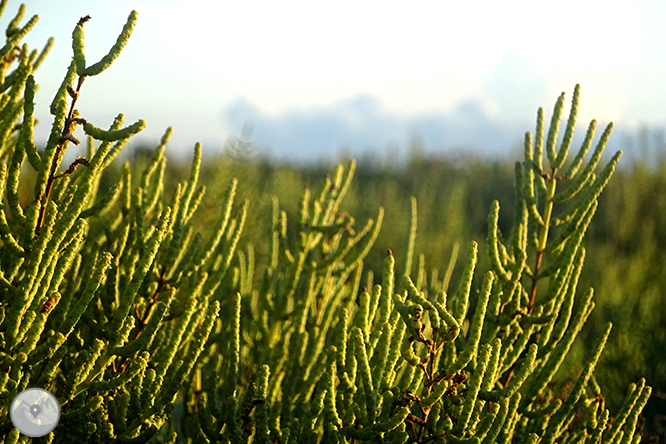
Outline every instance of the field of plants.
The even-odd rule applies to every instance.
[[[630,142],[633,158],[630,165],[621,164],[599,199],[599,207],[584,241],[587,255],[579,283],[580,288],[594,287],[597,305],[565,363],[560,378],[580,370],[585,354],[604,323],[610,321],[615,326],[595,372],[609,405],[618,409],[630,382],[643,377],[655,390],[644,411],[649,431],[665,439],[666,413],[666,253],[666,145],[656,145],[644,136]],[[441,156],[425,157],[423,147],[416,144],[412,147],[409,161],[403,165],[390,165],[383,159],[366,158],[359,161],[354,179],[341,208],[361,221],[371,218],[379,207],[385,208],[385,218],[374,248],[367,256],[366,266],[380,276],[385,250],[392,249],[397,256],[405,252],[410,226],[411,198],[416,196],[418,223],[415,252],[424,261],[426,270],[436,268],[443,271],[449,263],[452,253],[470,240],[478,240],[481,252],[486,249],[488,207],[495,198],[503,203],[500,219],[500,229],[507,230],[512,224],[514,179],[512,159],[491,162],[477,155]],[[231,137],[225,148],[225,154],[208,157],[202,170],[202,179],[211,193],[222,194],[221,184],[229,177],[240,177],[238,196],[253,201],[240,245],[251,245],[259,263],[270,253],[266,235],[271,229],[272,196],[277,196],[291,218],[297,217],[299,200],[306,185],[316,186],[332,171],[334,164],[303,167],[276,164],[252,157],[253,148]],[[168,164],[166,172],[174,177],[167,182],[174,183],[186,176],[189,165]],[[135,151],[133,165],[149,162],[152,150],[140,149]],[[488,254],[479,254],[480,269],[490,267]],[[454,283],[461,272],[460,261],[452,272]],[[205,217],[200,220],[204,226],[207,222]]]
[[[0,443],[176,443],[345,444],[635,443],[663,438],[666,371],[664,313],[665,194],[666,162],[634,162],[619,168],[622,152],[604,153],[613,124],[598,132],[592,120],[580,145],[573,144],[581,87],[576,84],[567,117],[562,94],[551,111],[538,110],[535,130],[527,132],[518,158],[497,162],[471,156],[428,158],[416,144],[404,166],[369,158],[307,168],[279,165],[253,156],[250,144],[231,140],[222,155],[208,156],[197,142],[190,163],[170,162],[165,155],[171,129],[152,147],[134,149],[128,162],[120,154],[131,138],[145,127],[143,119],[127,125],[121,113],[106,130],[87,120],[76,107],[86,83],[108,70],[128,42],[139,15],[133,10],[113,47],[95,64],[86,59],[83,30],[91,17],[82,17],[72,30],[72,60],[51,105],[35,104],[36,81],[33,75],[51,46],[39,52],[19,43],[39,18],[22,23],[24,5],[6,30],[7,41],[0,51]],[[45,147],[34,141],[35,106],[48,106],[53,119]],[[23,397],[33,389],[50,392],[49,403]],[[64,161],[74,145],[83,155]]]

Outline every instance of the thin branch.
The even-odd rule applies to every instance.
[[[84,76],[79,76],[76,89],[73,94],[70,87],[68,90],[72,99],[69,111],[63,129],[61,137],[54,156],[44,195],[38,195],[36,198],[37,201],[41,201],[37,223],[35,229],[35,239],[39,236],[41,227],[43,223],[46,207],[54,182],[57,177],[56,172],[59,165],[66,150],[67,143],[70,141],[76,143],[73,138],[73,124],[80,122],[75,116],[75,107],[83,83],[86,77]]]

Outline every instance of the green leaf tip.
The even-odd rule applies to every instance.
[[[102,141],[111,142],[123,139],[126,139],[140,132],[146,127],[146,122],[141,119],[133,124],[119,130],[104,130],[97,127],[88,121],[84,125],[84,129],[85,133],[91,136],[95,139]]]
[[[563,110],[565,98],[565,94],[563,91],[558,98],[552,116],[547,138],[546,149],[547,154],[551,167],[555,168],[557,161],[556,144],[562,112]]]
[[[132,33],[138,17],[138,11],[133,10],[130,14],[124,27],[116,42],[108,53],[98,62],[85,68],[85,69],[81,75],[88,76],[94,76],[99,74],[111,66],[111,65],[120,54],[127,43]]]
[[[559,169],[566,160],[573,135],[577,116],[580,96],[580,84],[577,84],[574,89],[570,112],[565,132],[560,149],[554,162],[550,167]]]
[[[83,27],[84,23],[91,17],[88,16],[81,19],[75,27],[72,36],[73,59],[76,66],[76,72],[78,76],[83,75],[86,67],[86,61],[84,52],[85,46],[84,42],[85,34]]]

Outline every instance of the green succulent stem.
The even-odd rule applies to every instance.
[[[552,173],[552,178],[548,181],[546,201],[542,218],[543,224],[540,228],[537,247],[534,267],[532,271],[532,284],[530,290],[528,313],[531,314],[535,304],[536,295],[540,269],[543,257],[544,251],[546,249],[553,208],[554,202],[553,204],[552,198],[555,194],[556,184],[555,175],[557,171],[555,168]]]

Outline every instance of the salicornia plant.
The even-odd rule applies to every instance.
[[[448,288],[455,253],[443,278],[427,274],[421,259],[413,280],[411,275],[416,231],[416,199],[412,200],[411,228],[404,257],[404,273],[396,278],[396,258],[388,251],[381,278],[363,270],[364,260],[380,232],[384,210],[360,226],[340,206],[354,174],[355,162],[340,167],[316,190],[305,189],[293,227],[274,197],[267,263],[255,264],[254,247],[238,248],[249,204],[234,209],[237,180],[227,179],[216,223],[199,233],[194,222],[207,189],[198,185],[202,151],[197,143],[189,176],[165,197],[165,146],[172,130],[168,130],[138,179],[126,162],[118,182],[103,190],[101,176],[130,138],[145,126],[143,120],[124,127],[121,113],[106,131],[91,124],[75,106],[85,80],[107,69],[124,48],[138,16],[133,11],[115,45],[97,64],[86,63],[83,29],[90,17],[81,18],[72,35],[73,60],[50,108],[53,120],[50,138],[41,152],[34,143],[34,71],[45,56],[17,44],[37,19],[19,29],[23,6],[7,30],[8,41],[0,52],[0,277],[0,443],[30,442],[10,423],[9,402],[27,387],[44,387],[57,397],[62,410],[60,424],[43,442],[340,443],[637,442],[636,421],[651,392],[643,380],[631,386],[623,407],[612,419],[592,373],[611,329],[608,324],[568,391],[555,384],[553,379],[594,305],[592,292],[576,289],[585,256],[582,239],[619,157],[619,152],[597,176],[595,170],[612,129],[608,126],[585,164],[595,134],[594,120],[574,161],[567,162],[579,100],[579,86],[575,89],[564,137],[557,143],[564,98],[558,99],[545,143],[548,167],[544,167],[544,117],[539,109],[535,139],[526,134],[524,162],[516,164],[514,226],[506,240],[498,229],[499,203],[493,202],[488,219],[488,248],[493,270],[477,272],[477,243],[469,243],[458,287]],[[77,126],[87,135],[87,153],[66,167],[61,164],[69,144],[79,145]]]
[[[631,386],[622,410],[612,419],[592,374],[611,329],[608,324],[567,394],[553,379],[594,305],[592,289],[576,297],[578,280],[584,261],[582,239],[604,188],[620,156],[618,152],[598,175],[594,173],[611,131],[610,125],[599,139],[591,159],[581,168],[593,141],[596,122],[592,122],[578,154],[570,164],[566,163],[575,123],[580,89],[577,85],[563,141],[556,145],[564,98],[558,99],[547,137],[548,171],[543,167],[544,111],[538,111],[536,142],[526,134],[525,161],[516,165],[515,216],[510,236],[505,241],[498,228],[499,203],[493,202],[488,219],[488,241],[492,270],[485,273],[479,290],[474,287],[478,245],[470,243],[459,287],[449,295],[448,279],[428,278],[421,260],[415,282],[410,277],[416,222],[416,202],[412,200],[412,220],[404,275],[396,282],[394,256],[388,252],[380,285],[371,274],[361,276],[362,259],[374,237],[368,225],[357,235],[347,214],[334,214],[355,165],[351,163],[345,176],[341,168],[313,197],[306,188],[300,208],[296,239],[290,244],[285,215],[274,205],[271,258],[258,288],[250,291],[248,282],[237,296],[227,352],[202,368],[203,383],[190,390],[181,429],[209,442],[245,441],[251,437],[262,442],[477,442],[635,442],[636,421],[652,390],[642,381]],[[238,271],[241,276],[251,276],[253,269],[243,258]],[[219,387],[218,375],[226,375],[225,389]],[[556,192],[558,182],[565,190]]]
[[[176,395],[189,376],[218,320],[219,298],[214,296],[229,268],[244,221],[246,205],[231,217],[236,182],[230,180],[217,225],[205,234],[193,233],[191,220],[206,190],[197,185],[202,146],[197,145],[189,179],[178,185],[168,204],[163,200],[164,147],[171,133],[169,129],[137,184],[133,185],[129,165],[125,165],[121,181],[107,191],[98,189],[102,173],[132,136],[144,128],[143,121],[124,127],[121,113],[106,131],[85,120],[75,106],[85,79],[100,74],[116,59],[129,38],[138,15],[132,11],[115,45],[98,63],[87,65],[84,54],[83,28],[90,17],[81,18],[72,35],[74,58],[50,108],[54,120],[46,148],[39,154],[33,138],[35,81],[31,74],[42,58],[15,43],[36,20],[36,16],[22,29],[15,28],[24,8],[8,29],[9,40],[3,50],[2,126],[6,129],[1,144],[0,184],[7,208],[0,213],[2,305],[1,310],[0,434],[7,443],[18,440],[18,433],[9,420],[9,401],[26,387],[43,387],[56,394],[63,409],[57,441],[84,442],[93,438],[103,440],[152,437],[167,420]],[[67,169],[60,165],[69,144],[80,144],[74,132],[79,125],[88,136],[87,156],[77,158]],[[35,173],[34,191],[29,202],[20,202],[19,173],[26,160]],[[88,237],[90,224],[104,223],[102,232],[94,239]],[[6,75],[7,67],[15,58],[20,62],[14,71]],[[22,113],[23,122],[15,124]]]

